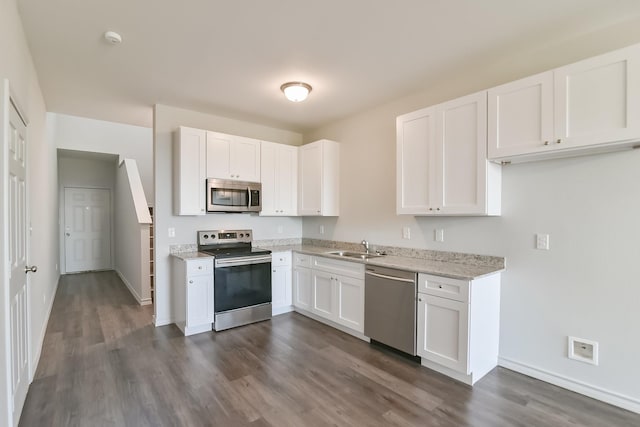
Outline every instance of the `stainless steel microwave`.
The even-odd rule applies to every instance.
[[[207,208],[207,212],[261,212],[261,183],[253,182],[228,180],[212,178],[208,178],[206,188],[207,194],[206,198]]]

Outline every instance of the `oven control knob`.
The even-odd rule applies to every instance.
[[[246,237],[250,237],[250,234],[248,233],[247,232]]]
[[[204,235],[203,236],[204,239],[208,239],[209,236],[206,234]]]
[[[243,232],[242,234],[241,232],[239,235],[240,238],[243,238],[244,236]]]

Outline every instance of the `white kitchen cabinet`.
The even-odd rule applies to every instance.
[[[486,92],[480,92],[398,117],[396,122],[397,128],[397,213],[419,215],[499,215],[501,202],[501,172],[500,167],[487,161],[486,144],[487,109]]]
[[[553,113],[554,98],[553,93],[553,72],[549,71],[509,83],[488,90],[488,158],[498,158],[526,153],[534,153],[547,150],[554,138]]]
[[[334,320],[336,311],[334,278],[329,272],[314,270],[313,269],[311,274],[312,294],[312,312],[320,316],[330,320]]]
[[[203,215],[207,212],[205,208],[206,158],[206,131],[185,127],[179,127],[175,135],[173,151],[174,175],[173,179],[174,183],[173,202],[175,215]]]
[[[298,309],[310,311],[312,306],[311,273],[311,257],[303,254],[294,253],[293,258],[293,277],[292,281],[293,287],[293,306]]]
[[[558,68],[554,70],[555,94],[555,133],[557,146],[580,146],[636,139],[640,138],[640,44],[619,50]]]
[[[336,292],[336,316],[335,321],[340,324],[361,333],[364,333],[364,279],[355,278],[342,275],[338,275],[335,280]]]
[[[363,334],[364,328],[364,264],[317,256],[312,256],[311,261],[311,305],[310,312],[335,324],[345,326],[348,330]]]
[[[489,90],[489,102],[488,123],[489,128],[488,147],[489,158],[494,161],[505,162],[517,162],[550,158],[556,158],[610,151],[632,147],[640,140],[640,45],[635,45],[499,86]]]
[[[468,304],[461,302],[419,293],[418,298],[418,336],[417,343],[419,356],[464,374],[468,374]]]
[[[433,369],[469,384],[473,384],[489,372],[497,365],[499,339],[500,273],[469,281],[441,277],[420,273],[418,280],[417,354],[421,357],[423,366]]]
[[[211,331],[214,320],[214,288],[213,257],[185,259],[174,257],[172,265],[172,289],[174,317],[175,323],[185,336]]]
[[[261,216],[297,216],[298,153],[298,147],[262,141],[261,146],[261,162],[262,204]]]
[[[206,172],[208,178],[213,178],[228,179],[241,181],[260,182],[260,141],[253,139],[240,136],[230,135],[216,132],[206,131]]]
[[[432,178],[435,162],[434,146],[436,137],[435,114],[435,107],[430,107],[406,114],[397,118],[396,128],[397,134],[397,214],[426,214],[434,202],[435,182]]]
[[[292,264],[291,251],[285,252],[276,252],[272,253],[272,315],[278,315],[292,310]]]
[[[321,140],[299,147],[298,214],[302,216],[339,216],[339,175],[340,165],[339,144],[333,141]]]

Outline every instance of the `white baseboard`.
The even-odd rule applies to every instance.
[[[293,311],[294,309],[292,305],[288,306],[280,307],[276,307],[272,308],[272,316],[275,316],[287,313]]]
[[[579,381],[542,369],[503,357],[499,357],[498,364],[503,367],[537,379],[604,402],[636,413],[640,413],[640,400],[612,391],[608,390]]]
[[[159,327],[169,325],[173,323],[175,323],[173,319],[158,319],[154,317],[154,323],[156,327]]]
[[[51,295],[45,316],[43,322],[40,333],[38,344],[38,348],[33,350],[36,350],[35,358],[32,359],[31,369],[29,373],[29,384],[33,381],[41,356],[43,348],[46,331],[52,310],[60,279],[60,275],[58,275],[55,287]]]
[[[134,297],[140,306],[141,305],[147,305],[151,304],[151,298],[148,298],[142,299],[135,289],[133,287],[120,271],[116,268],[115,271],[119,277],[126,286],[130,292]]]

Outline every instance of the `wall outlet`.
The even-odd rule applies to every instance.
[[[568,336],[568,358],[595,365],[598,366],[598,355],[599,347],[597,342],[590,340]]]
[[[168,237],[170,238],[175,237],[175,228],[171,227],[169,228],[168,229]]]
[[[319,225],[318,229],[319,233],[320,234],[324,234],[325,232],[324,225]]]
[[[435,232],[435,241],[440,242],[444,242],[444,229],[436,229]]]
[[[402,238],[405,239],[411,239],[411,232],[410,227],[406,227],[406,226],[402,228]]]
[[[283,232],[283,226],[279,225],[278,227],[277,225],[277,232],[278,234],[282,234]]]
[[[549,234],[545,234],[539,233],[537,234],[536,235],[536,249],[543,250],[549,250]]]

